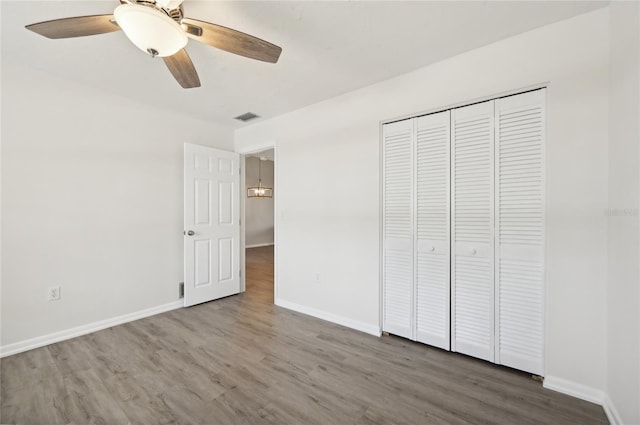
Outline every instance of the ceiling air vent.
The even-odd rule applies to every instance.
[[[259,116],[251,112],[248,112],[233,118],[244,122],[260,117]]]

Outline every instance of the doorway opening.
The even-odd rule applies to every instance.
[[[244,289],[248,296],[261,303],[268,304],[274,304],[274,268],[275,246],[275,199],[277,195],[277,189],[275,185],[275,150],[272,148],[264,150],[245,154],[244,159],[244,182],[243,205],[244,217],[242,223],[244,234],[245,284]]]

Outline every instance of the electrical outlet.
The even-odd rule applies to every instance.
[[[61,296],[61,287],[59,286],[54,286],[56,287],[52,287],[48,288],[48,300],[51,301],[60,300]]]

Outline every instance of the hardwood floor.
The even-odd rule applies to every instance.
[[[180,309],[13,356],[1,360],[1,424],[12,424],[327,424],[607,424],[601,407],[545,389],[525,374],[395,337],[378,338],[276,307],[272,304],[273,248],[253,248],[247,254],[247,293],[185,309]]]

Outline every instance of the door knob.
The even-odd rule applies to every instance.
[[[474,255],[478,252],[477,251],[476,249],[472,249],[471,252],[472,255]]]
[[[189,230],[187,233],[188,236],[192,236],[196,234],[195,233],[193,230]]]

